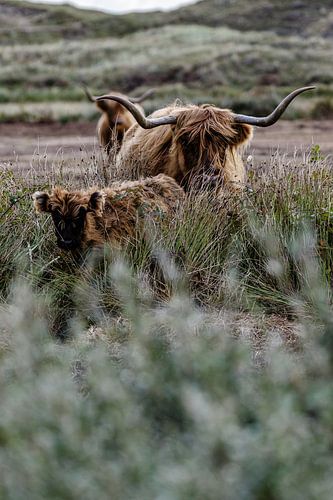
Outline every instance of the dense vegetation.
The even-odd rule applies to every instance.
[[[298,159],[286,161],[277,155],[270,159],[270,163],[249,171],[250,188],[243,197],[227,195],[218,200],[209,193],[199,197],[195,195],[189,197],[183,213],[169,224],[165,222],[162,232],[154,232],[146,242],[138,240],[137,244],[129,246],[126,253],[134,271],[147,279],[151,272],[153,254],[160,248],[175,258],[181,269],[193,297],[201,306],[221,308],[233,301],[227,278],[231,269],[237,272],[240,289],[234,290],[237,296],[244,298],[244,307],[250,311],[252,299],[268,313],[273,312],[287,317],[293,313],[290,307],[291,297],[299,291],[303,282],[302,271],[295,264],[290,247],[306,223],[310,225],[309,230],[316,231],[322,276],[330,286],[333,280],[332,227],[332,210],[331,206],[332,178],[329,164],[322,159],[318,148],[313,148],[302,165]],[[3,300],[7,297],[11,283],[17,273],[28,276],[39,290],[44,287],[53,294],[61,293],[67,301],[76,287],[76,280],[86,276],[90,287],[98,287],[101,311],[113,311],[115,304],[107,273],[88,269],[91,263],[87,260],[87,274],[78,268],[69,256],[57,251],[54,240],[52,222],[46,217],[33,215],[30,193],[56,183],[73,188],[96,185],[103,186],[111,181],[110,174],[118,178],[127,175],[114,167],[110,168],[103,156],[96,153],[88,160],[82,151],[82,158],[71,162],[48,165],[47,159],[41,158],[42,165],[33,165],[30,177],[25,170],[23,179],[5,168],[1,174],[1,257],[0,281]],[[160,282],[158,271],[155,267],[157,288],[151,290],[156,299],[168,298],[170,291],[166,283]],[[277,274],[270,267],[271,258],[280,263]],[[55,304],[61,303],[60,297],[55,295]],[[267,248],[268,241],[273,238],[274,244]],[[58,319],[50,312],[55,324]],[[106,266],[109,259],[104,255]]]
[[[7,500],[35,499],[166,500],[314,500],[332,497],[333,370],[333,322],[332,318],[333,254],[332,161],[323,157],[319,145],[292,159],[275,153],[262,164],[248,164],[248,186],[242,196],[191,193],[177,215],[158,226],[147,222],[145,231],[118,253],[111,248],[85,253],[77,260],[57,248],[51,219],[33,212],[31,196],[36,189],[48,189],[57,184],[74,188],[108,185],[113,177],[127,176],[99,151],[87,154],[83,144],[80,156],[70,160],[50,160],[46,154],[33,156],[30,171],[0,161],[0,499]],[[97,94],[115,86],[132,93],[157,85],[157,96],[148,104],[151,109],[175,97],[230,106],[239,111],[260,113],[270,109],[290,89],[308,83],[320,83],[316,96],[305,95],[294,103],[288,116],[330,116],[332,110],[331,2],[289,2],[257,1],[255,11],[246,0],[205,1],[173,13],[116,17],[62,6],[52,7],[25,2],[0,0],[0,119],[5,120],[65,120],[95,117],[90,105],[85,103],[78,83],[83,79]],[[267,25],[261,22],[266,11]]]
[[[272,157],[269,165],[249,172],[251,186],[243,197],[214,199],[209,193],[190,197],[176,219],[163,224],[160,232],[147,225],[148,239],[139,238],[117,257],[107,247],[102,255],[90,255],[77,262],[57,250],[50,217],[32,213],[31,192],[56,183],[73,186],[102,185],[110,181],[103,157],[81,158],[82,176],[78,179],[79,167],[52,165],[35,165],[25,179],[5,168],[1,174],[0,276],[1,290],[0,321],[0,496],[4,499],[35,498],[96,498],[143,499],[253,499],[328,498],[332,487],[332,293],[333,249],[332,175],[318,148],[313,148],[303,162]],[[53,341],[52,337],[68,339],[65,345]]]

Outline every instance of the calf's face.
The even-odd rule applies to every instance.
[[[61,249],[68,250],[74,250],[81,246],[82,238],[85,224],[86,214],[86,208],[80,205],[77,215],[68,215],[64,214],[57,208],[51,211],[51,214],[53,221],[57,238],[57,244]]]
[[[50,195],[45,192],[37,192],[33,194],[34,206],[38,212],[46,212],[51,214],[53,221],[58,247],[64,250],[69,250],[73,251],[82,248],[83,244],[88,212],[94,213],[96,217],[101,217],[104,206],[104,197],[103,193],[97,192],[90,194],[84,194],[76,192],[70,192],[57,188]]]

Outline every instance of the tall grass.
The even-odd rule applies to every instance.
[[[331,165],[314,149],[302,161],[274,156],[265,168],[258,166],[249,172],[250,187],[242,197],[227,196],[218,200],[208,193],[190,195],[182,211],[171,221],[165,221],[159,230],[149,224],[137,240],[117,255],[109,248],[76,261],[56,248],[51,219],[33,214],[31,192],[59,183],[70,187],[108,184],[117,171],[107,170],[106,158],[97,154],[91,158],[66,168],[33,169],[23,177],[6,169],[1,172],[0,225],[0,273],[1,294],[0,317],[0,498],[7,499],[109,498],[118,499],[304,499],[329,498],[332,487],[332,300],[332,186]]]
[[[269,165],[258,166],[249,171],[249,187],[242,196],[227,193],[218,199],[209,193],[198,194],[194,192],[187,199],[181,213],[171,221],[165,221],[158,230],[147,227],[144,235],[139,233],[136,241],[122,251],[135,273],[142,276],[152,288],[151,292],[156,300],[167,300],[172,292],[157,261],[161,251],[173,257],[184,277],[191,295],[202,307],[219,308],[232,305],[235,288],[230,285],[231,274],[237,276],[238,284],[236,294],[244,298],[243,309],[248,312],[259,305],[267,312],[291,316],[290,299],[299,293],[305,279],[293,254],[294,242],[307,227],[316,237],[316,253],[319,259],[322,276],[330,287],[332,283],[332,213],[331,201],[332,185],[331,166],[314,148],[303,160],[282,158],[278,155],[271,157]],[[88,159],[82,151],[82,159],[71,166],[59,169],[55,165],[51,168],[35,169],[24,179],[6,169],[2,174],[2,189],[0,202],[1,260],[0,290],[4,301],[14,277],[27,277],[39,293],[45,291],[58,304],[66,317],[71,314],[76,289],[87,286],[98,290],[98,298],[103,315],[117,307],[107,269],[114,258],[107,248],[101,257],[83,255],[80,264],[56,248],[51,219],[33,213],[31,195],[34,190],[57,184],[73,187],[80,187],[96,185],[102,187],[123,174],[107,164],[107,159],[100,153],[94,154]]]

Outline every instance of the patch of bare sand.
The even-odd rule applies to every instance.
[[[32,124],[21,123],[7,124],[0,124],[0,165],[5,163],[15,169],[24,170],[30,168],[32,163],[32,158],[46,158],[51,163],[60,157],[64,161],[71,161],[81,157],[82,147],[89,154],[99,148],[95,132],[96,124],[88,122],[68,123],[64,124],[56,123]],[[312,145],[318,144],[324,156],[333,155],[333,120],[315,121],[287,121],[281,120],[272,127],[256,129],[253,140],[245,155],[250,154],[254,157],[256,164],[267,159],[278,150],[280,154],[286,154],[291,157],[298,151],[309,151]]]

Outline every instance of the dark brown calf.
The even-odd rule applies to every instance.
[[[136,181],[116,182],[104,190],[74,191],[70,192],[58,187],[53,190],[51,194],[44,192],[37,192],[33,194],[34,205],[37,211],[50,213],[53,219],[58,246],[62,249],[72,251],[102,244],[107,241],[113,245],[118,246],[132,238],[147,216],[158,218],[175,210],[185,195],[182,189],[172,178],[162,174],[154,177]]]

